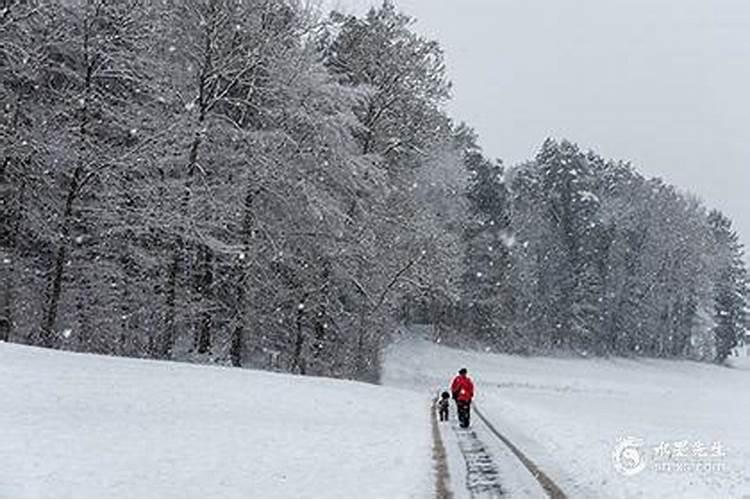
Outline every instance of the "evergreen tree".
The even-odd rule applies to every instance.
[[[712,210],[708,218],[716,246],[717,258],[719,262],[714,290],[715,295],[714,316],[716,324],[714,329],[715,343],[715,361],[720,364],[728,357],[734,347],[740,343],[748,327],[747,311],[748,283],[748,277],[743,258],[743,247],[736,232],[732,228],[732,223],[725,215],[718,211]]]
[[[498,347],[509,347],[504,344],[512,322],[512,294],[509,278],[511,270],[510,248],[515,240],[510,231],[510,218],[504,168],[500,161],[492,162],[483,157],[472,133],[465,139],[464,152],[464,164],[469,173],[469,181],[466,191],[470,219],[465,231],[467,244],[462,285],[464,302],[468,309],[470,324],[476,336]]]
[[[552,344],[556,346],[582,347],[592,345],[598,328],[597,313],[597,300],[600,294],[600,284],[597,279],[596,264],[599,250],[594,234],[598,227],[597,212],[600,201],[597,195],[591,191],[592,174],[587,160],[574,144],[564,141],[560,144],[548,139],[537,156],[536,162],[540,173],[541,187],[545,194],[544,208],[551,232],[546,239],[541,270],[546,282],[543,292],[547,303],[548,324],[553,332]]]

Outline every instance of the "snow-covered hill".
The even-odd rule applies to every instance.
[[[358,383],[233,369],[74,354],[0,343],[0,497],[123,497],[401,497],[433,495],[429,409],[422,394]]]
[[[750,496],[750,366],[729,369],[691,362],[643,360],[597,360],[530,358],[461,351],[440,346],[408,333],[387,350],[383,386],[245,370],[75,354],[0,343],[0,496],[290,497],[428,497],[436,494],[428,401],[439,389],[444,389],[458,367],[467,366],[477,385],[479,409],[569,496],[638,497]],[[478,441],[468,444],[495,461],[501,489],[507,496],[541,496],[544,492],[513,455],[475,417],[472,428]],[[451,490],[458,496],[468,496],[464,446],[451,424],[440,424],[446,448]],[[620,454],[620,471],[612,452],[623,437],[642,440],[635,448],[645,464],[644,471],[634,467],[632,450]],[[712,470],[676,470],[708,462]],[[657,450],[682,451],[686,456],[666,456]],[[696,460],[697,452],[709,455]]]
[[[406,335],[389,348],[384,381],[387,385],[422,389],[433,393],[446,385],[459,367],[466,366],[477,384],[477,405],[500,431],[513,441],[570,496],[631,497],[750,497],[750,367],[746,363],[733,369],[686,361],[527,358],[456,350],[434,344],[412,335]],[[539,495],[518,479],[518,470],[503,457],[499,462],[501,481],[512,496]],[[632,450],[622,449],[618,459],[621,471],[617,470],[613,453],[620,439],[635,438]],[[486,445],[496,446],[491,435],[484,431]],[[632,460],[636,455],[643,459],[644,471]],[[481,424],[475,418],[474,424],[480,432]],[[506,455],[497,446],[497,456]]]

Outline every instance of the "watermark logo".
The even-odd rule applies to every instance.
[[[642,439],[631,436],[619,438],[612,452],[612,457],[614,468],[620,473],[626,476],[633,476],[643,471],[647,465],[646,456],[643,449],[644,443]]]
[[[708,443],[698,440],[692,441],[688,440],[660,441],[658,445],[648,446],[642,438],[627,436],[618,439],[612,451],[612,458],[614,469],[624,476],[634,476],[644,471],[647,467],[657,473],[698,473],[702,474],[726,471],[723,460],[726,455],[726,449],[720,441]]]

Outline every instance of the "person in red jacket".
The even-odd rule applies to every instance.
[[[470,420],[470,412],[471,402],[474,396],[474,385],[472,380],[468,377],[466,368],[462,368],[454,379],[451,385],[451,391],[457,406],[457,412],[460,426],[465,428],[469,426]]]

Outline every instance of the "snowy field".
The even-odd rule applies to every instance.
[[[648,360],[596,360],[532,358],[458,351],[406,336],[388,350],[384,384],[422,389],[433,393],[445,386],[460,366],[467,366],[477,386],[477,403],[486,416],[570,496],[641,497],[750,497],[750,365],[738,366],[732,369],[691,362]],[[539,495],[527,481],[519,480],[520,474],[502,458],[500,466],[506,488],[513,496]],[[638,439],[617,455],[622,473],[615,468],[614,450],[620,439],[630,437]],[[483,430],[487,444],[497,448],[491,437]],[[481,427],[474,418],[473,426],[482,432]]]
[[[433,485],[429,415],[423,394],[351,382],[242,370],[75,354],[0,343],[0,497],[396,497],[433,496]]]
[[[223,368],[74,354],[0,343],[0,497],[140,497],[429,497],[435,494],[428,402],[436,391],[445,387],[458,367],[467,366],[477,385],[479,409],[570,496],[637,497],[749,497],[750,489],[750,365],[731,369],[690,362],[643,360],[588,360],[531,358],[457,351],[406,334],[387,350],[383,387],[344,381]],[[544,496],[542,491],[516,459],[474,418],[473,429],[495,459],[504,491],[512,497]],[[442,424],[453,494],[467,497],[464,459],[450,424]],[[619,438],[639,438],[641,442],[612,458]],[[642,469],[633,459],[642,458]]]

